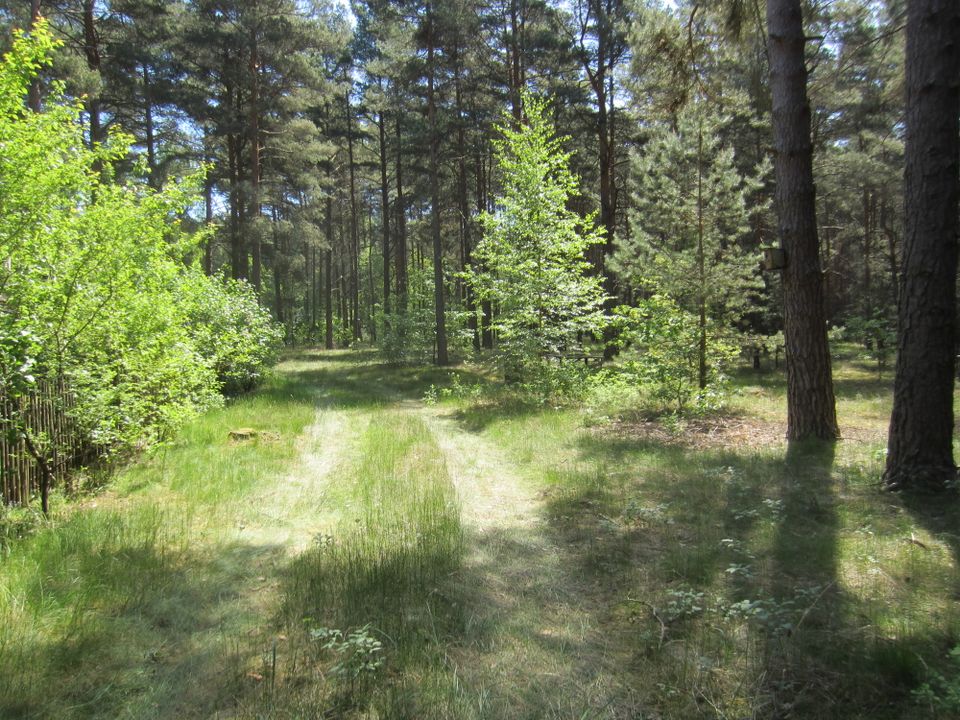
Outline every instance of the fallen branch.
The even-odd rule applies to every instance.
[[[651,613],[660,625],[660,634],[658,646],[658,650],[662,649],[666,636],[668,624],[660,616],[656,608],[650,603],[646,601],[627,597],[628,601],[644,605],[650,609]]]

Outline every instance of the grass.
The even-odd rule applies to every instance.
[[[262,391],[195,420],[173,442],[120,472],[111,492],[73,506],[59,502],[53,520],[9,547],[0,572],[0,718],[140,718],[170,716],[181,703],[198,702],[198,715],[218,699],[207,697],[203,683],[226,667],[237,648],[228,628],[247,624],[238,608],[225,608],[220,601],[225,594],[238,593],[246,578],[240,569],[251,550],[234,546],[228,524],[253,486],[269,481],[297,455],[296,439],[314,416],[314,386],[298,380],[295,366],[286,366]],[[280,433],[276,442],[241,445],[228,440],[229,429],[251,426]]]
[[[6,538],[0,578],[0,718],[457,718],[942,718],[955,711],[939,701],[959,679],[947,653],[960,642],[959,507],[955,499],[933,503],[878,492],[891,388],[871,364],[847,358],[836,365],[838,411],[846,439],[832,446],[783,443],[784,381],[779,371],[739,372],[728,413],[667,426],[612,394],[581,405],[550,406],[496,393],[481,369],[390,368],[369,353],[303,353],[289,357],[267,387],[191,424],[171,443],[125,469],[105,495],[59,504],[54,519],[21,539]],[[243,426],[276,433],[246,444],[230,441],[226,432]],[[26,528],[32,522],[22,513],[9,517]],[[934,697],[915,694],[928,681]]]
[[[624,425],[597,415],[596,408],[572,407],[521,412],[509,401],[498,416],[496,405],[459,403],[464,423],[506,450],[543,492],[550,528],[580,576],[593,582],[592,613],[597,630],[611,638],[612,651],[631,655],[631,669],[613,673],[641,696],[649,712],[672,718],[705,717],[926,717],[937,713],[918,704],[911,692],[935,669],[947,666],[946,656],[960,636],[956,565],[958,506],[954,498],[934,508],[878,492],[890,398],[889,380],[878,380],[875,368],[841,361],[836,374],[838,413],[847,439],[836,445],[792,446],[769,436],[769,423],[783,424],[785,387],[781,373],[739,373],[731,416],[752,422],[766,441],[757,446],[721,442],[704,448],[680,428],[674,443],[622,432]],[[613,706],[597,717],[618,717]]]
[[[341,510],[338,523],[285,570],[279,623],[285,640],[278,656],[270,655],[270,664],[257,671],[272,680],[242,713],[242,717],[315,717],[331,711],[343,716],[434,717],[438,704],[455,703],[451,679],[446,673],[443,660],[445,645],[457,635],[463,622],[459,607],[446,596],[448,577],[459,570],[464,549],[458,501],[438,445],[420,417],[389,411],[375,411],[353,454],[354,460],[334,471],[338,482],[325,500]],[[354,635],[377,643],[373,651],[358,651],[358,643],[343,642]]]

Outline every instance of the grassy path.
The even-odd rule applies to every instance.
[[[174,441],[122,471],[109,490],[74,506],[59,504],[53,521],[4,549],[0,564],[0,718],[13,720],[387,718],[513,719],[951,717],[934,706],[919,707],[909,692],[960,636],[955,506],[911,507],[871,489],[881,458],[874,435],[885,414],[886,388],[857,375],[839,387],[841,417],[863,434],[824,455],[786,448],[763,434],[783,398],[775,377],[747,387],[738,415],[689,429],[690,445],[651,423],[604,407],[550,408],[468,390],[484,380],[467,369],[389,368],[368,354],[305,352],[288,359],[267,387],[189,425]],[[233,442],[227,433],[243,426],[265,431],[257,441]],[[724,445],[723,432],[759,439],[741,446]]]

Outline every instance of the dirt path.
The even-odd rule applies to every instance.
[[[466,528],[481,534],[519,528],[532,528],[541,523],[541,509],[533,491],[526,484],[513,464],[505,457],[503,452],[478,435],[461,429],[454,420],[444,415],[444,411],[424,407],[420,413],[433,433],[446,459],[448,470],[461,502],[461,517]]]
[[[601,624],[605,612],[594,587],[587,585],[570,561],[569,549],[551,528],[542,496],[506,452],[479,434],[469,432],[442,411],[426,407],[420,411],[445,455],[449,475],[458,493],[467,547],[461,590],[472,610],[478,637],[448,652],[456,672],[478,691],[477,702],[490,706],[479,714],[489,717],[621,717],[615,713],[635,710],[633,693],[624,686],[621,671],[627,661],[617,644],[611,643]]]
[[[349,451],[354,428],[346,412],[328,409],[318,409],[316,418],[299,440],[300,452],[290,471],[281,478],[264,486],[251,498],[238,524],[239,540],[245,544],[253,544],[281,549],[286,556],[293,556],[305,550],[317,536],[331,529],[336,523],[336,516],[324,502],[324,496],[331,472]]]

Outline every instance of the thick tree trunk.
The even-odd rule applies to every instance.
[[[884,485],[891,490],[941,491],[957,479],[952,449],[954,424],[953,397],[956,346],[956,293],[958,210],[958,174],[960,146],[960,4],[955,0],[911,0],[908,6],[906,72],[905,221],[898,320],[898,352]]]
[[[781,242],[787,256],[787,265],[783,273],[784,295],[784,329],[787,358],[788,440],[800,440],[808,438],[835,439],[839,436],[824,308],[815,207],[815,190],[812,171],[811,116],[807,93],[807,71],[804,59],[805,36],[803,30],[800,0],[767,0],[767,15],[772,97],[776,187],[775,201]]]
[[[432,6],[428,6],[427,60],[428,64],[428,81],[427,108],[430,137],[429,167],[430,175],[431,211],[431,228],[433,252],[436,352],[436,364],[445,365],[449,363],[445,319],[445,309],[442,240],[441,232],[439,176],[439,151],[440,139],[436,116],[435,87],[436,62],[433,29]]]

